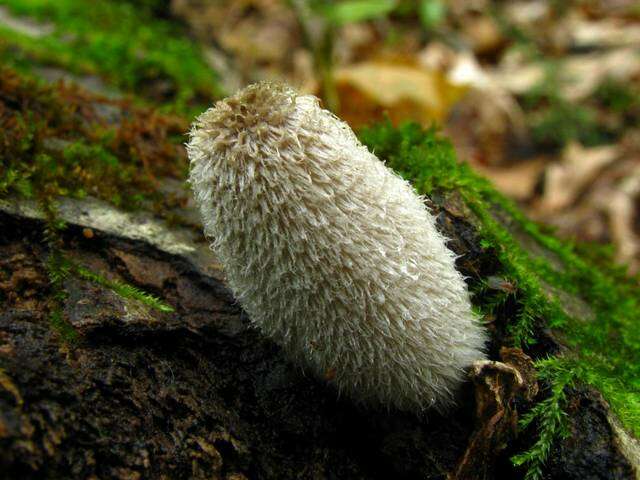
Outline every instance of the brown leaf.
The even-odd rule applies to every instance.
[[[615,161],[620,156],[619,147],[614,145],[586,148],[575,142],[568,145],[563,152],[561,162],[549,165],[545,173],[544,193],[538,205],[538,209],[548,214],[565,208],[572,204],[584,189],[588,185],[597,178],[598,174],[608,165]]]
[[[426,69],[412,64],[372,61],[357,64],[338,69],[335,78],[340,100],[340,116],[356,127],[382,118],[385,111],[393,122],[411,119],[427,126],[434,121],[441,121],[447,114],[452,106],[462,95],[467,88],[450,83],[442,73]]]
[[[475,169],[484,176],[490,179],[499,191],[516,200],[523,201],[532,197],[533,193],[547,162],[544,158],[539,157],[508,166],[498,167],[486,166],[474,164]]]

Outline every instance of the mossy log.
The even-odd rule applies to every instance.
[[[475,307],[490,331],[489,361],[472,366],[457,408],[443,415],[432,412],[422,417],[391,410],[365,409],[338,395],[329,378],[315,379],[287,360],[279,348],[254,330],[226,287],[222,269],[208,247],[182,181],[187,160],[174,137],[187,129],[185,119],[168,118],[121,101],[97,98],[65,85],[50,87],[3,69],[0,83],[0,298],[4,307],[0,315],[0,478],[105,478],[338,479],[413,478],[502,479],[638,478],[640,418],[640,298],[637,285],[598,252],[591,255],[553,237],[533,223],[456,157],[450,144],[435,133],[412,125],[396,128],[383,124],[359,134],[364,143],[423,194],[458,257],[457,266],[467,279]]]
[[[506,329],[518,309],[507,304],[492,318],[490,355],[495,361],[474,365],[458,407],[445,415],[431,413],[422,418],[401,412],[366,409],[338,396],[328,381],[312,378],[286,360],[279,348],[255,331],[225,286],[222,271],[196,231],[168,226],[146,214],[125,213],[99,201],[65,199],[58,206],[59,215],[69,223],[62,234],[64,255],[112,280],[120,279],[156,295],[175,308],[173,312],[160,312],[141,300],[119,296],[104,286],[70,275],[64,285],[63,320],[79,335],[69,338],[52,323],[47,261],[51,254],[42,237],[45,216],[31,203],[19,199],[2,202],[0,217],[0,293],[5,304],[0,318],[0,478],[132,478],[309,479],[404,479],[427,478],[483,479],[522,478],[528,470],[513,465],[511,458],[535,443],[535,427],[519,428],[518,418],[550,394],[547,382],[537,380],[533,359],[568,349],[550,327],[534,328],[535,343],[523,349],[513,347]],[[624,430],[598,391],[579,382],[564,387],[568,435],[556,439],[542,470],[545,479],[638,478],[638,446]],[[493,249],[483,246],[477,220],[455,191],[432,195],[428,201],[458,257],[458,267],[471,279],[485,278],[493,284],[501,266]],[[566,291],[562,299],[576,309],[589,309],[587,304]],[[541,246],[522,235],[522,244]],[[504,211],[495,216],[510,221]]]
[[[450,145],[432,132],[411,125],[398,129],[383,125],[361,133],[362,140],[427,198],[468,282],[475,307],[491,332],[490,361],[474,364],[457,406],[445,415],[430,413],[422,417],[390,410],[365,409],[338,395],[328,379],[311,378],[254,329],[225,286],[223,272],[201,236],[197,218],[181,188],[186,160],[180,145],[190,117],[219,95],[220,87],[203,58],[174,28],[150,18],[142,7],[115,3],[88,10],[75,2],[37,2],[30,6],[18,0],[7,2],[11,12],[66,26],[47,39],[5,29],[0,54],[3,62],[25,72],[82,83],[116,97],[108,100],[65,84],[50,86],[5,68],[0,69],[0,348],[0,478],[32,478],[383,479],[449,478],[454,479],[640,479],[640,384],[640,297],[638,287],[599,253],[586,256],[527,220],[489,185],[457,161]],[[182,116],[173,118],[119,97],[129,91]],[[152,59],[141,65],[138,49],[121,49],[128,42],[147,46]],[[71,49],[68,39],[80,34],[90,49]],[[114,206],[160,213],[173,227],[149,213],[118,210]],[[50,31],[51,24],[30,24],[32,30]]]

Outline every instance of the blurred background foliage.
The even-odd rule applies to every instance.
[[[452,140],[459,155],[519,203],[534,218],[552,224],[566,237],[615,245],[617,259],[636,273],[640,266],[640,165],[640,99],[640,10],[636,2],[621,0],[524,1],[446,0],[160,0],[91,2],[87,0],[0,0],[0,59],[5,67],[49,83],[68,82],[113,100],[130,102],[140,108],[150,107],[186,122],[219,98],[254,80],[283,79],[302,91],[319,95],[327,106],[357,129],[387,117],[396,125],[409,119],[426,126],[437,124]],[[184,141],[176,131],[168,134],[177,144]]]

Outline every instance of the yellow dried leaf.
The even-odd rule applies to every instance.
[[[356,127],[382,119],[386,111],[393,123],[405,120],[414,120],[424,125],[443,121],[451,108],[468,88],[450,83],[441,72],[429,70],[410,64],[371,61],[348,66],[337,70],[335,76],[340,102],[340,116]]]

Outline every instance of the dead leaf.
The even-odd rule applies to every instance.
[[[356,64],[336,70],[335,78],[340,100],[340,116],[356,127],[382,118],[385,111],[393,122],[404,120],[413,120],[427,126],[435,121],[442,121],[452,106],[465,92],[466,88],[449,82],[441,72],[429,70],[413,64],[407,64],[375,61]]]
[[[605,207],[608,214],[612,240],[616,247],[616,260],[623,264],[631,264],[632,273],[636,272],[638,267],[637,262],[634,264],[634,259],[640,258],[640,239],[634,230],[635,219],[638,214],[636,207],[637,202],[640,197],[640,168],[634,175],[625,179],[619,189],[608,198]]]
[[[506,159],[506,150],[509,142],[514,139],[521,139],[525,133],[523,113],[514,96],[496,83],[480,64],[473,53],[468,51],[457,51],[439,42],[432,42],[418,54],[418,62],[427,68],[443,72],[450,83],[468,88],[468,92],[455,104],[445,126],[445,133],[451,137],[459,155],[474,164],[489,165],[502,164]]]
[[[570,21],[568,31],[570,32],[572,41],[575,46],[583,48],[606,47],[631,47],[640,45],[640,26],[636,23],[630,23],[619,18],[607,18],[596,21],[589,21],[585,19],[574,16]]]
[[[497,50],[505,44],[506,40],[494,17],[487,15],[472,15],[462,21],[464,38],[469,42],[473,51],[478,54],[488,54]]]
[[[452,480],[462,480],[484,478],[493,478],[496,457],[517,435],[518,412],[516,399],[531,400],[535,395],[538,389],[532,360],[519,349],[502,349],[501,356],[506,363],[486,360],[477,361],[473,364],[470,374],[474,384],[476,404],[475,420],[476,428],[470,438],[465,452],[458,461],[456,468],[451,472],[448,478]]]
[[[566,147],[563,153],[561,162],[549,165],[545,173],[543,195],[538,205],[538,209],[542,210],[549,214],[567,207],[572,204],[587,185],[594,180],[602,169],[617,159],[620,155],[619,147],[613,145],[590,148],[584,148],[580,144],[573,142]]]
[[[526,26],[533,25],[545,19],[549,14],[550,6],[548,1],[536,0],[534,1],[515,1],[509,2],[505,5],[504,12],[505,16],[514,24],[520,26]]]
[[[565,99],[571,101],[578,101],[588,97],[606,79],[613,79],[624,82],[640,74],[640,57],[638,48],[626,47],[606,51],[575,55],[566,58],[557,63],[557,74],[559,81],[558,93]],[[493,80],[500,86],[513,94],[520,95],[525,94],[544,81],[547,67],[543,62],[533,63],[518,54],[506,57],[496,69],[487,71]]]
[[[640,49],[628,47],[590,54],[572,56],[567,59],[560,71],[564,81],[561,80],[561,93],[566,100],[577,101],[587,97],[606,79],[612,79],[623,82],[628,80],[640,74]]]
[[[484,176],[490,179],[497,189],[509,197],[519,201],[528,200],[533,196],[534,190],[541,176],[544,169],[548,162],[546,158],[538,157],[507,166],[495,167],[474,164],[475,169]]]
[[[222,78],[226,87],[232,91],[235,86],[250,82],[260,78],[279,76],[292,66],[288,63],[290,52],[299,47],[301,42],[296,18],[286,3],[275,0],[224,0],[213,2],[204,2],[196,0],[172,0],[171,5],[172,13],[187,23],[195,35],[207,45],[206,60],[217,69],[222,69]]]
[[[17,386],[13,382],[11,378],[7,375],[3,369],[0,369],[0,386],[14,397],[16,405],[20,408],[23,404],[23,399]]]

